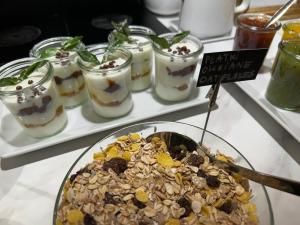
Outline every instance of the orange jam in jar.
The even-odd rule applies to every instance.
[[[283,35],[282,39],[284,40],[299,39],[300,39],[300,21],[296,21],[298,22],[290,22],[283,25]]]

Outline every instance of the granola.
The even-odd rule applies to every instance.
[[[56,225],[115,225],[119,224],[134,225],[154,225],[158,224],[171,225],[254,225],[258,224],[255,204],[250,202],[252,194],[247,180],[235,174],[229,173],[210,162],[208,157],[201,157],[197,152],[189,153],[180,160],[171,157],[166,144],[158,138],[153,138],[150,144],[138,134],[130,134],[120,137],[103,151],[95,153],[93,161],[68,179],[64,187],[64,192],[57,216]],[[218,152],[216,156],[219,160],[232,161],[232,159]]]

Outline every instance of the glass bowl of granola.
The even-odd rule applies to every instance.
[[[274,222],[271,204],[266,189],[261,185],[250,181],[238,175],[219,168],[211,162],[207,156],[202,156],[188,148],[188,145],[179,143],[175,148],[169,149],[164,141],[156,137],[147,142],[145,138],[155,132],[168,131],[183,134],[199,142],[202,134],[202,129],[195,126],[177,122],[150,122],[130,126],[115,132],[99,141],[81,154],[71,167],[64,179],[58,193],[55,206],[53,220],[53,225],[67,225],[134,224],[141,225],[145,224],[184,225],[188,224],[231,225],[239,224],[250,225],[262,224],[267,225],[272,225]],[[211,154],[220,160],[229,161],[253,169],[251,165],[243,155],[230,144],[220,137],[207,131],[203,144],[209,147]]]

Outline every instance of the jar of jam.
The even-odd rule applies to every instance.
[[[269,48],[270,45],[276,32],[280,29],[281,25],[279,22],[277,22],[269,27],[265,28],[266,24],[267,24],[271,17],[268,15],[257,13],[245,13],[247,14],[242,14],[237,17],[237,29],[236,34],[234,40],[234,50],[245,49],[250,49]]]
[[[296,39],[300,39],[300,21],[296,21],[298,22],[290,22],[283,25],[283,35],[282,39],[285,40]]]
[[[272,75],[269,84],[267,88],[266,95],[267,100],[274,105],[280,108],[288,110],[298,110],[300,107],[300,40],[293,40],[289,41],[284,41],[280,42],[278,52],[273,66]]]

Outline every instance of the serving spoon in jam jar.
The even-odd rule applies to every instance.
[[[164,141],[169,149],[174,149],[179,148],[183,145],[185,150],[187,151],[183,160],[187,159],[190,154],[194,151],[197,151],[199,155],[208,157],[210,161],[220,168],[224,169],[224,170],[229,172],[238,174],[243,177],[266,186],[268,186],[278,190],[290,193],[295,195],[300,196],[300,182],[263,173],[246,168],[232,163],[219,160],[214,157],[205,146],[199,144],[192,139],[187,136],[174,132],[157,132],[148,136],[146,139],[147,142],[151,142],[152,138],[157,137]]]
[[[264,28],[268,28],[273,24],[286,13],[286,11],[298,0],[290,0],[281,7],[279,9],[271,18],[265,26]]]

